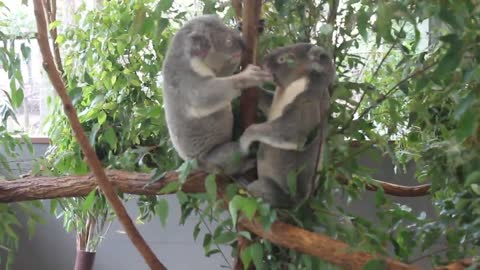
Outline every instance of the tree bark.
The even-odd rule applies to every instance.
[[[4,203],[57,198],[85,196],[97,186],[92,174],[80,176],[61,176],[57,177],[51,176],[28,177],[7,181],[0,181],[0,203]],[[175,172],[168,172],[162,180],[149,184],[151,175],[149,174],[114,170],[106,170],[107,175],[117,191],[125,193],[140,195],[154,195],[167,184],[178,180],[178,174]],[[397,185],[385,182],[378,181],[387,194],[398,196],[410,197],[427,195],[429,190],[429,185],[423,185],[410,187]],[[204,192],[203,179],[208,175],[203,172],[196,172],[189,175],[187,182],[183,185],[182,190],[189,193],[195,193]],[[217,184],[225,184],[227,180],[217,176]],[[344,177],[338,177],[338,181],[348,184],[348,180]],[[375,191],[378,186],[371,185],[367,185],[367,189]]]
[[[314,233],[282,222],[275,222],[272,226],[270,231],[265,231],[262,224],[255,221],[251,221],[244,218],[239,223],[249,231],[277,245],[285,247],[320,258],[328,262],[346,269],[357,270],[361,270],[366,263],[373,259],[383,259],[390,270],[417,270],[417,268],[386,257],[376,256],[366,252],[352,251],[348,245],[344,243],[321,234]]]
[[[242,17],[242,32],[246,47],[242,59],[242,67],[244,68],[249,64],[256,64],[256,58],[258,38],[258,32],[262,2],[261,0],[243,0]],[[244,129],[255,122],[256,116],[258,97],[258,88],[250,88],[243,90],[240,100],[241,122],[241,127]],[[239,10],[238,6],[235,10]]]
[[[245,0],[243,1],[237,0],[233,2],[237,17],[241,12],[242,16],[242,32],[246,47],[242,59],[242,67],[245,68],[250,64],[255,64],[256,60],[258,38],[259,32],[258,33],[260,19],[260,15],[262,7],[262,0]],[[240,100],[240,109],[241,115],[240,120],[241,128],[245,129],[256,121],[256,117],[258,98],[258,88],[255,87],[243,90]],[[234,270],[243,270],[244,267],[240,257],[241,252],[249,245],[249,241],[238,234],[237,243],[238,253],[234,263]]]
[[[14,202],[35,200],[87,196],[97,185],[94,174],[87,174],[89,175],[77,176],[47,177],[48,176],[32,177],[28,177],[10,181],[0,181],[0,203]],[[154,195],[165,186],[169,183],[178,180],[178,174],[174,172],[167,173],[162,180],[149,184],[151,175],[144,173],[140,173],[112,170],[105,171],[109,179],[115,189],[120,192],[141,195]],[[203,179],[207,176],[203,171],[191,174],[182,189],[186,192],[193,193],[204,192]]]
[[[90,252],[81,250],[77,250],[76,254],[74,270],[92,270],[93,268],[96,252]]]

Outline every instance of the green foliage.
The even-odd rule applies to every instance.
[[[69,28],[57,38],[57,42],[65,52],[64,60],[65,79],[69,93],[83,127],[104,166],[111,169],[119,169],[148,172],[155,168],[158,172],[169,170],[178,165],[178,159],[169,142],[162,107],[162,98],[160,89],[159,74],[167,45],[172,33],[171,24],[183,17],[179,15],[172,20],[164,13],[172,7],[168,1],[161,1],[156,7],[153,1],[119,1],[107,1],[101,10],[86,10],[82,6],[75,16],[76,25]],[[54,109],[48,120],[52,124],[48,134],[53,143],[48,152],[47,159],[49,163],[50,173],[57,175],[74,174],[84,174],[88,172],[88,168],[61,107],[56,99],[53,103]],[[59,206],[64,219],[64,224],[67,230],[75,229],[80,235],[92,230],[87,226],[96,226],[97,230],[89,250],[95,250],[104,231],[114,215],[102,195],[96,194],[82,198],[63,199],[56,202],[54,206]],[[141,197],[138,202],[140,209],[140,219],[150,219],[156,211],[164,225],[168,214],[168,204],[163,200],[158,200],[154,197]],[[162,17],[169,19],[166,24]],[[53,206],[52,211],[56,212],[57,208]]]
[[[328,48],[334,53],[337,75],[333,91],[327,150],[323,171],[319,174],[320,186],[315,197],[304,206],[291,212],[281,213],[282,219],[307,229],[326,233],[347,242],[355,249],[387,254],[385,247],[392,245],[397,258],[406,262],[415,260],[414,254],[419,250],[431,258],[433,265],[478,254],[480,239],[479,169],[480,162],[479,103],[480,53],[479,46],[480,4],[475,1],[361,1],[357,0],[337,1],[296,1],[276,0],[263,3],[263,15],[266,27],[260,39],[260,56],[276,47],[298,42],[313,42]],[[395,203],[383,194],[381,188],[375,195],[376,209],[372,209],[379,221],[375,223],[348,212],[336,204],[334,197],[341,193],[346,194],[349,202],[362,197],[367,184],[372,184],[372,169],[360,165],[357,160],[359,155],[373,148],[391,158],[397,172],[404,171],[409,162],[416,162],[415,176],[418,181],[432,183],[432,201],[440,217],[434,220],[427,218],[425,213],[416,213],[409,207]],[[263,263],[268,262],[269,269],[283,269],[288,266],[297,269],[329,269],[324,263],[290,250],[272,246],[268,241],[256,240],[253,248],[262,247]],[[237,194],[229,204],[229,212],[235,222],[240,209],[258,210],[253,205],[254,200],[244,199]],[[225,14],[226,22],[231,22],[232,7],[223,11],[221,2],[212,7],[210,1],[203,1],[206,7]],[[445,253],[436,251],[432,246],[442,241],[448,242]],[[371,261],[365,269],[382,269],[382,261]],[[246,265],[254,260],[248,250],[241,255]],[[336,181],[338,174],[348,178],[348,185],[342,186]],[[351,140],[363,142],[360,147],[349,147]],[[262,214],[257,210],[256,214],[262,220]],[[294,180],[289,187],[295,190]],[[294,172],[288,177],[294,179]]]
[[[25,41],[21,43],[21,52],[18,52],[15,47],[15,35],[19,30],[12,34],[13,24],[10,22],[19,21],[13,17],[19,13],[14,13],[9,10],[3,1],[0,1],[0,15],[2,16],[0,20],[0,67],[7,73],[10,89],[0,89],[0,146],[0,181],[11,179],[18,177],[12,170],[10,161],[20,158],[20,152],[26,149],[28,153],[33,154],[33,147],[28,137],[22,130],[9,130],[9,123],[14,122],[18,124],[14,111],[22,105],[24,95],[23,88],[23,77],[20,71],[20,67],[21,61],[27,61],[30,56],[30,49]],[[0,267],[5,267],[6,270],[11,269],[15,253],[18,247],[19,239],[17,231],[21,227],[24,221],[30,238],[35,233],[35,226],[37,222],[42,222],[43,220],[37,212],[42,209],[42,205],[39,201],[30,203],[0,204]]]

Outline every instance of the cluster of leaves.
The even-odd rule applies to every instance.
[[[343,240],[360,249],[387,254],[387,247],[393,246],[395,255],[404,262],[415,261],[414,255],[420,250],[436,264],[475,255],[478,251],[480,218],[479,189],[479,101],[480,54],[479,47],[480,3],[465,1],[461,3],[445,1],[369,1],[365,0],[333,1],[292,1],[278,0],[264,3],[263,7],[266,29],[261,37],[260,56],[272,48],[298,42],[314,42],[330,49],[334,53],[337,70],[337,80],[333,89],[329,137],[324,170],[319,176],[322,183],[315,197],[308,204],[288,214],[292,222],[308,229],[323,232]],[[366,189],[365,184],[372,183],[372,168],[367,168],[357,163],[360,154],[378,156],[378,152],[391,157],[397,171],[404,171],[410,161],[416,164],[416,179],[420,182],[429,181],[432,185],[432,202],[436,207],[439,217],[433,220],[426,217],[425,213],[416,214],[410,207],[396,203],[385,197],[381,188],[376,194],[376,211],[379,222],[375,223],[350,213],[338,205],[334,197],[341,193],[347,194],[349,200],[361,198]],[[258,269],[267,262],[270,269],[282,269],[287,266],[297,269],[318,269],[319,260],[292,251],[272,246],[268,241],[259,240],[252,243],[253,252],[247,251],[241,256],[246,266],[253,261]],[[207,12],[224,13],[226,22],[231,24],[233,11],[220,2],[203,1]],[[251,200],[230,201],[230,209],[259,210]],[[211,237],[203,242],[208,248],[222,228],[232,228],[230,223],[219,222]],[[337,175],[347,176],[350,185],[338,185]],[[213,215],[215,207],[210,203],[200,211]],[[362,142],[360,147],[350,147],[352,139]],[[194,202],[187,210],[201,209]],[[432,247],[436,244],[444,246],[439,252]],[[367,269],[376,269],[377,262],[372,262]],[[230,245],[236,246],[235,240],[231,239]],[[265,217],[272,216],[268,210]],[[230,217],[237,218],[233,211]]]
[[[0,22],[0,66],[7,74],[10,87],[9,92],[5,89],[0,89],[0,143],[3,147],[0,150],[0,180],[13,179],[17,177],[11,167],[10,161],[20,158],[20,153],[26,149],[28,153],[33,154],[33,147],[28,137],[22,130],[10,130],[9,125],[12,121],[18,123],[15,112],[22,104],[24,95],[23,86],[23,77],[20,71],[20,67],[21,61],[28,61],[30,57],[30,49],[26,41],[21,41],[21,53],[16,51],[16,37],[10,34],[12,27],[9,23],[11,17],[10,11],[3,1],[0,1],[0,14],[2,18]],[[12,265],[15,252],[18,247],[19,237],[16,231],[22,226],[19,218],[19,214],[23,214],[27,225],[29,236],[33,235],[36,223],[42,220],[38,214],[37,210],[42,208],[41,202],[33,202],[31,203],[0,204],[0,267],[4,267],[8,270]]]
[[[172,1],[162,1],[155,6],[153,1],[125,1],[120,0],[105,2],[101,10],[87,10],[82,6],[75,15],[76,25],[67,29],[56,41],[65,53],[63,61],[65,72],[64,76],[68,91],[83,127],[105,168],[149,172],[155,170],[162,172],[177,167],[179,159],[170,144],[163,114],[159,75],[169,38],[172,34],[170,23],[175,23],[186,14],[179,12],[171,19],[163,13],[172,6]],[[67,119],[62,112],[57,99],[53,104],[54,109],[48,120],[52,124],[48,134],[53,143],[48,152],[47,160],[50,173],[57,175],[84,174],[88,172],[88,167],[74,138]],[[95,250],[99,239],[111,220],[113,213],[101,195],[94,191],[88,197],[64,199],[52,202],[52,212],[60,205],[65,226],[69,230],[74,229],[82,235],[88,234],[91,226],[98,226],[96,235],[88,241],[89,250]],[[150,218],[155,209],[156,197],[142,197],[139,202],[142,219]],[[53,23],[54,28],[59,23]]]

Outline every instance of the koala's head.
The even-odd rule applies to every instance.
[[[335,70],[331,56],[323,47],[307,43],[298,43],[293,45],[277,48],[267,55],[264,59],[264,67],[272,73],[275,83],[281,87],[286,87],[291,83],[305,76],[322,76],[329,84],[333,81]]]
[[[187,31],[186,52],[190,57],[198,57],[210,68],[218,75],[227,75],[233,73],[240,63],[244,45],[243,41],[238,31],[227,27],[219,17],[215,15],[203,15],[195,18],[189,21],[185,27]]]

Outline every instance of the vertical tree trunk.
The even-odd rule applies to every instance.
[[[93,268],[95,256],[96,252],[90,252],[81,250],[77,250],[76,255],[74,270],[92,270]]]
[[[262,0],[243,0],[242,21],[243,25],[242,28],[242,32],[246,47],[246,49],[242,61],[242,67],[244,68],[249,64],[255,64],[256,60],[256,56],[258,36],[258,32],[261,10],[262,4]],[[243,91],[240,101],[241,113],[241,126],[243,130],[256,121],[256,111],[258,96],[258,88],[251,88]]]
[[[258,33],[262,4],[262,0],[243,0],[243,7],[239,5],[240,1],[233,1],[234,7],[237,12],[242,14],[242,32],[246,47],[246,50],[242,59],[242,67],[244,68],[249,64],[256,64],[257,52]],[[241,115],[241,128],[244,129],[255,122],[256,118],[257,105],[258,101],[258,88],[251,88],[243,91],[240,101]],[[237,245],[238,251],[238,256],[235,260],[234,270],[243,270],[244,268],[240,255],[243,250],[249,245],[249,241],[245,238],[238,236],[238,241]],[[253,265],[248,269],[254,269]]]

